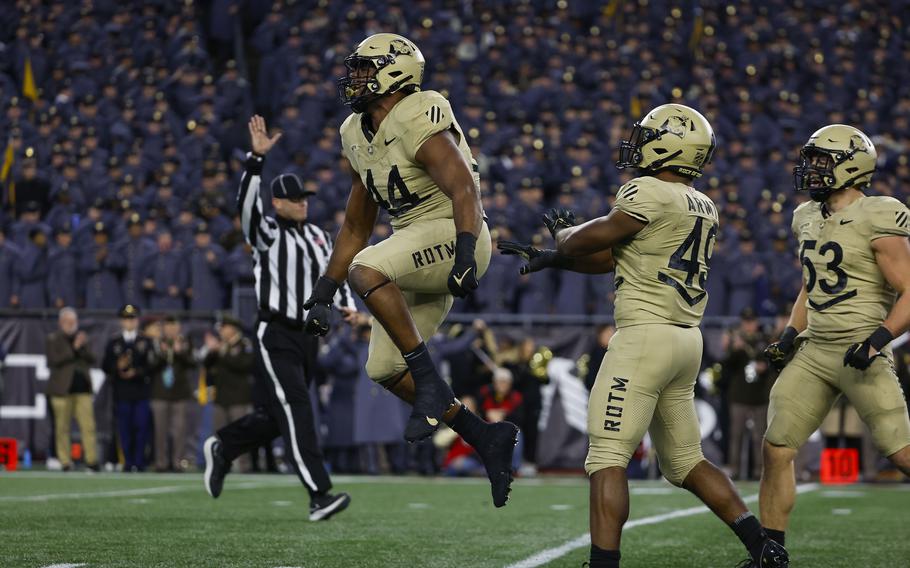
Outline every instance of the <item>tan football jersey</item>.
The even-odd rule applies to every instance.
[[[691,326],[699,326],[707,303],[705,285],[718,228],[718,215],[715,205],[706,195],[684,184],[667,182],[645,175],[628,182],[618,191],[615,208],[648,224],[630,241],[613,247],[616,292],[615,317],[618,327],[650,323],[664,323]]]
[[[449,102],[436,91],[421,91],[407,96],[394,106],[382,122],[377,132],[372,133],[366,115],[354,113],[343,122],[340,130],[343,153],[361,177],[373,200],[390,214],[392,228],[403,227],[418,219],[453,218],[452,201],[443,193],[421,165],[416,162],[415,155],[423,143],[435,134],[450,129],[458,142],[460,151],[473,170],[475,183],[480,184],[478,169],[461,128],[455,119]]]
[[[823,215],[821,203],[808,202],[798,206],[793,215],[792,228],[799,241],[799,257],[803,265],[803,276],[808,294],[808,327],[803,335],[829,341],[862,341],[883,322],[896,298],[896,293],[886,282],[877,264],[871,244],[877,238],[895,235],[910,236],[910,211],[895,198],[880,196],[865,196],[845,208],[828,216]]]

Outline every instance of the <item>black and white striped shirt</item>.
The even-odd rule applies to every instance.
[[[254,271],[259,310],[270,312],[303,325],[306,315],[303,304],[310,295],[317,280],[327,267],[332,250],[332,240],[327,232],[309,223],[299,224],[269,217],[263,214],[262,201],[259,193],[261,161],[249,156],[246,169],[243,174],[237,199],[244,236],[253,249]],[[344,283],[336,294],[334,306],[354,308],[355,304],[348,285]]]

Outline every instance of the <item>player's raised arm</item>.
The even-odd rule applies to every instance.
[[[433,135],[422,144],[416,153],[415,158],[417,162],[423,165],[427,172],[443,193],[452,200],[456,235],[455,262],[449,278],[449,289],[455,297],[464,297],[479,286],[475,256],[476,243],[483,221],[479,189],[476,184],[470,166],[462,154],[452,133],[447,130]]]

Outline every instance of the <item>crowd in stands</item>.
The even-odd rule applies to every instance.
[[[63,470],[190,471],[199,467],[201,440],[231,421],[244,416],[266,400],[265,385],[254,380],[255,348],[241,321],[225,314],[217,326],[188,333],[179,318],[151,316],[128,304],[119,311],[120,330],[110,337],[96,338],[81,325],[76,309],[60,309],[57,330],[46,338],[46,355],[50,376],[46,388],[52,432],[47,456]],[[309,377],[322,445],[331,470],[341,473],[418,472],[424,474],[474,475],[484,471],[473,450],[446,427],[432,440],[409,446],[402,439],[409,407],[366,376],[365,367],[370,335],[369,317],[363,315],[353,325],[341,325],[323,349]],[[429,345],[459,397],[489,421],[509,420],[521,426],[522,432],[514,465],[534,464],[545,372],[532,364],[534,341],[515,342],[508,334],[496,334],[479,319],[470,326],[452,325],[430,339]],[[234,471],[278,470],[284,465],[280,440],[236,461]],[[105,375],[105,390],[96,389],[91,380],[92,367],[100,367]],[[115,430],[99,437],[96,424],[115,424]],[[112,405],[92,404],[96,397],[110,398]],[[91,345],[103,346],[99,358]],[[74,418],[79,438],[72,437]],[[79,452],[71,451],[77,439]]]
[[[267,161],[265,177],[292,170],[318,193],[310,202],[311,220],[331,231],[337,225],[350,183],[339,167],[338,126],[349,111],[339,103],[333,79],[344,74],[343,58],[369,33],[399,32],[418,43],[427,59],[424,85],[449,97],[480,165],[485,209],[496,237],[549,243],[538,219],[548,206],[571,206],[584,218],[607,213],[618,186],[632,174],[614,169],[618,143],[644,111],[671,100],[697,107],[713,123],[720,148],[699,185],[719,205],[721,227],[709,281],[708,315],[737,314],[747,306],[766,316],[779,313],[798,293],[800,269],[789,228],[790,212],[803,197],[794,195],[790,173],[800,146],[817,127],[843,121],[865,130],[877,145],[879,162],[871,193],[907,199],[910,186],[910,42],[906,42],[907,14],[899,0],[886,1],[877,10],[861,0],[838,2],[771,0],[759,3],[639,1],[633,2],[460,2],[439,0],[330,2],[323,0],[148,2],[21,0],[0,15],[0,131],[2,203],[0,214],[0,308],[77,307],[115,309],[125,302],[149,308],[210,310],[229,306],[232,290],[249,283],[252,267],[237,226],[234,197],[247,141],[244,123],[255,110],[285,134]],[[518,278],[516,259],[496,255],[478,293],[460,309],[468,311],[571,314],[611,312],[611,279],[552,273]],[[376,239],[390,231],[382,219]]]

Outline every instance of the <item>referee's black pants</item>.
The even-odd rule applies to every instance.
[[[311,495],[326,493],[332,487],[318,442],[307,378],[313,373],[318,347],[318,339],[305,333],[302,328],[276,320],[268,322],[259,319],[256,331],[257,366],[256,375],[257,386],[264,386],[268,393],[268,403],[256,405],[254,412],[229,424],[217,432],[226,459],[232,460],[269,442],[280,435],[284,439],[286,457]]]

